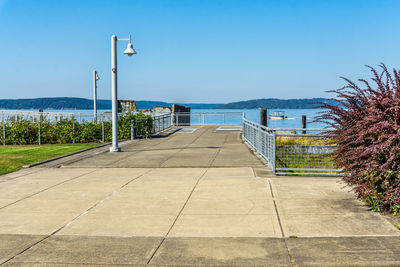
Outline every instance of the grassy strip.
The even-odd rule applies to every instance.
[[[307,136],[277,136],[276,167],[279,168],[298,168],[321,169],[334,169],[335,167],[334,162],[330,156],[318,153],[309,153],[302,151],[302,147],[313,146],[318,146],[329,145],[333,143],[329,140],[324,138],[319,137]],[[310,172],[308,171],[286,171],[289,172],[296,173],[300,174]],[[320,173],[326,173],[325,171]]]
[[[4,146],[0,147],[0,175],[8,173],[19,170],[25,165],[40,161],[69,153],[83,149],[93,147],[98,145],[98,143],[81,143],[77,144],[67,144],[37,145],[16,145]]]

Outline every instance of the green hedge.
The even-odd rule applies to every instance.
[[[41,144],[57,144],[78,143],[85,143],[102,141],[102,123],[86,122],[77,122],[73,123],[75,119],[62,119],[56,122],[51,122],[43,117],[40,124],[41,140]],[[6,144],[22,145],[29,144],[38,144],[39,140],[39,123],[24,119],[18,119],[17,121],[11,122],[5,125],[6,131]],[[132,114],[134,113],[128,113],[120,116],[118,121],[119,139],[131,139],[131,125],[134,124],[134,132],[135,138],[146,138],[151,135],[153,128],[153,120],[151,115],[146,115],[142,113]],[[104,122],[104,141],[109,142],[112,140],[111,122]],[[3,143],[2,125],[1,127],[0,143]]]

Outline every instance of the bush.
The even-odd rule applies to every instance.
[[[388,71],[385,65],[381,64],[382,73],[378,73],[374,68],[367,66],[373,74],[372,83],[360,78],[361,87],[345,78],[343,78],[348,84],[339,90],[329,91],[336,93],[337,106],[324,103],[320,103],[321,107],[326,109],[318,119],[327,123],[334,129],[326,132],[337,143],[337,149],[332,155],[338,168],[343,168],[344,180],[349,184],[353,186],[359,197],[369,204],[377,211],[388,210],[396,214],[400,214],[400,72],[393,70],[393,75]]]
[[[102,140],[102,123],[86,122],[74,123],[74,119],[62,119],[55,122],[51,122],[43,117],[40,124],[41,134],[41,144],[48,144],[56,143],[60,144],[71,143],[74,141],[77,143],[82,143],[97,142]],[[23,119],[18,119],[6,125],[6,144],[38,144],[39,138],[39,130],[38,123],[31,120]],[[131,133],[131,126],[133,122],[136,138],[146,138],[151,135],[153,128],[153,120],[151,115],[146,115],[142,113],[132,114],[134,113],[129,113],[119,116],[118,126],[120,139],[130,139]],[[110,122],[104,122],[104,131],[105,141],[108,142],[112,140],[112,131]],[[0,136],[0,142],[3,143],[3,133]]]
[[[38,125],[34,125],[29,121],[25,119],[21,119],[14,122],[10,125],[7,128],[6,143],[17,144],[26,144],[37,143],[38,141]]]
[[[150,137],[151,134],[153,129],[153,118],[150,116],[146,115],[143,113],[140,113],[136,114],[134,123],[135,127],[135,136],[139,138],[146,138]]]

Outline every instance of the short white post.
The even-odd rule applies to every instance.
[[[131,123],[131,130],[130,128],[131,132],[131,140],[134,140],[134,131],[133,120]]]
[[[38,127],[38,142],[40,146],[41,144],[41,120],[39,120]]]
[[[94,105],[93,109],[94,115],[94,122],[97,122],[97,76],[98,78],[96,70],[93,70],[93,97]]]
[[[105,138],[104,133],[104,121],[102,121],[102,142],[104,143]]]

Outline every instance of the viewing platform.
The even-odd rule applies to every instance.
[[[337,177],[274,176],[264,159],[256,154],[243,140],[240,127],[200,126],[181,127],[177,125],[151,138],[123,142],[121,153],[107,153],[107,147],[95,149],[0,177],[0,265],[9,266],[236,266],[400,266],[400,232],[382,215],[369,211]],[[371,252],[371,247],[377,247],[379,251]]]

